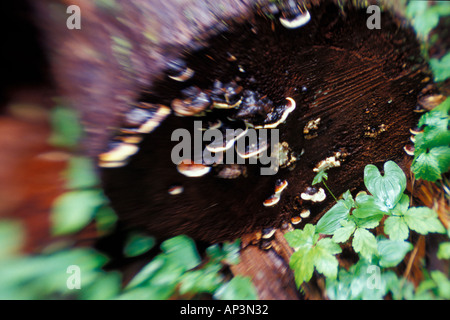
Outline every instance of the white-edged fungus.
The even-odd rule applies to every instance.
[[[315,202],[321,202],[325,200],[326,199],[326,195],[324,189],[320,188],[318,190],[314,188],[308,187],[306,191],[305,192],[301,194],[301,198],[304,200]]]
[[[263,205],[267,207],[276,205],[279,201],[280,200],[280,196],[278,194],[274,194],[263,202]]]
[[[287,97],[286,100],[288,100],[288,104],[286,105],[282,115],[279,120],[273,123],[255,126],[255,129],[272,129],[277,127],[277,126],[285,121],[290,113],[295,110],[296,106],[296,103],[294,99],[290,97]]]
[[[211,168],[202,164],[198,164],[193,162],[189,160],[184,160],[177,165],[177,168],[178,172],[188,177],[200,177],[205,175],[210,172]]]
[[[139,149],[139,147],[134,144],[117,142],[119,143],[113,143],[111,144],[111,148],[110,150],[99,155],[99,159],[102,164],[106,162],[122,162],[126,160],[131,156],[135,154]]]
[[[300,217],[303,218],[308,218],[310,215],[310,210],[306,209],[305,209],[300,213]]]
[[[414,156],[414,154],[415,150],[414,145],[410,144],[408,144],[403,147],[403,148],[406,154],[410,156]]]
[[[176,185],[177,186],[173,186],[169,188],[168,193],[171,195],[178,195],[184,192],[184,188],[182,186]]]
[[[289,29],[293,29],[298,28],[305,25],[309,22],[311,18],[310,13],[306,10],[302,13],[298,15],[292,19],[289,19],[282,17],[279,18],[280,22],[285,28]]]

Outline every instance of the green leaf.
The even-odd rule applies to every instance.
[[[18,221],[6,220],[2,220],[0,223],[0,261],[3,259],[9,258],[14,255],[18,254],[24,243],[24,231],[22,225]]]
[[[250,278],[237,275],[231,281],[221,286],[215,293],[213,297],[220,300],[258,300],[258,295],[256,290],[252,283]]]
[[[127,257],[134,257],[142,254],[148,251],[154,246],[155,242],[154,238],[137,232],[134,232],[129,235],[124,247],[124,255]]]
[[[205,250],[212,261],[222,262],[226,264],[233,265],[239,263],[240,245],[240,241],[239,239],[233,242],[225,242],[221,245],[217,244],[212,245]]]
[[[418,34],[425,38],[427,38],[431,30],[436,27],[439,21],[439,16],[436,12],[429,10],[428,10],[423,13],[419,15],[416,16],[413,20],[413,25]]]
[[[450,164],[450,132],[449,128],[450,118],[449,114],[450,108],[450,98],[448,98],[434,109],[424,114],[419,121],[419,126],[425,126],[423,133],[416,135],[415,146],[415,154],[412,166],[412,170],[418,179],[433,181],[440,179],[440,175],[448,171]]]
[[[367,218],[361,219],[351,216],[353,217],[353,220],[356,224],[358,228],[371,229],[372,229],[378,226],[380,222],[383,217],[382,215],[376,215]]]
[[[439,245],[438,254],[437,252],[437,257],[440,259],[450,259],[450,242],[444,242]]]
[[[437,285],[437,291],[438,297],[448,300],[450,300],[450,281],[446,275],[441,272],[437,270],[435,270],[431,272],[431,277]]]
[[[450,53],[448,53],[445,55],[439,60],[435,58],[430,59],[429,64],[430,62],[431,69],[433,70],[434,78],[436,82],[444,81],[450,77]]]
[[[396,266],[403,260],[405,256],[413,247],[411,243],[403,241],[386,240],[382,240],[378,242],[378,252],[380,259],[380,266],[385,267],[392,267]]]
[[[342,194],[342,198],[349,208],[351,208],[355,207],[355,201],[352,196],[352,195],[348,189],[347,191]]]
[[[175,292],[181,278],[185,271],[185,267],[170,260],[164,255],[158,255],[146,268],[144,275],[142,270],[132,281],[123,294],[118,297],[119,299],[134,300],[138,299],[141,300],[165,300],[171,297]],[[140,278],[135,280],[138,276]]]
[[[300,287],[302,283],[310,280],[313,274],[315,268],[327,277],[335,277],[337,273],[338,261],[334,255],[341,252],[341,247],[334,242],[329,238],[326,238],[319,240],[313,225],[307,224],[303,230],[295,230],[286,234],[285,236],[289,244],[296,250],[291,256],[289,264],[292,270],[294,271],[295,281],[298,287]]]
[[[425,207],[414,207],[409,209],[404,215],[404,220],[409,228],[423,235],[436,232],[439,233],[445,233],[446,230],[439,220],[436,212],[429,208]]]
[[[406,176],[394,161],[389,161],[384,164],[384,176],[381,175],[377,167],[373,165],[366,165],[364,172],[364,182],[369,192],[377,198],[381,203],[385,205],[387,209],[392,209],[401,198],[406,187]]]
[[[240,260],[240,246],[241,242],[239,238],[233,242],[224,242],[223,245],[223,251],[225,254],[225,256],[223,260],[226,264],[233,265],[238,264]]]
[[[209,266],[205,269],[196,270],[188,272],[183,275],[180,280],[180,285],[179,290],[180,294],[192,293],[191,294],[206,292],[211,294],[221,285],[223,280],[223,276],[219,272],[222,266],[219,264],[215,264]]]
[[[422,133],[417,134],[415,138],[415,156],[425,152],[429,149],[437,147],[444,147],[450,145],[450,131],[446,128],[441,128],[437,126],[433,125],[427,125]],[[448,116],[445,122],[445,126],[449,125],[448,124]]]
[[[291,256],[289,264],[290,268],[294,271],[294,276],[296,284],[298,288],[304,283],[302,282],[308,282],[312,277],[314,270],[314,263],[312,255],[313,255],[311,248],[306,247],[302,247],[297,251],[294,252]]]
[[[335,255],[342,252],[341,248],[329,238],[325,238],[320,240],[319,240],[312,250],[313,250],[312,255],[313,255],[314,265],[319,273],[322,273],[325,277],[330,278],[336,278],[339,264],[337,259]]]
[[[112,232],[118,220],[118,217],[112,208],[108,206],[102,206],[97,212],[95,215],[95,219],[97,230],[101,233],[108,233]]]
[[[99,185],[99,180],[95,171],[93,163],[91,159],[86,157],[74,156],[69,160],[69,164],[67,172],[67,188],[72,189],[80,189],[94,187]]]
[[[313,180],[312,185],[314,185],[323,182],[323,181],[328,179],[328,175],[324,170],[320,170],[315,176]]]
[[[153,276],[157,270],[158,270],[165,264],[166,260],[163,255],[159,255],[156,257],[139,271],[128,284],[125,289],[131,289],[143,284]]]
[[[303,230],[297,229],[292,231],[285,234],[285,238],[290,246],[295,250],[297,250],[303,247],[310,247],[316,242],[314,241],[316,229],[312,224],[306,224]]]
[[[120,292],[121,284],[121,275],[117,272],[112,272],[99,275],[96,280],[89,285],[86,289],[82,288],[81,299],[88,300],[103,300],[112,299],[118,296]]]
[[[406,15],[411,19],[412,19],[418,15],[422,14],[423,12],[427,10],[428,6],[428,2],[424,1],[410,1],[407,6],[406,11]]]
[[[367,230],[362,228],[358,228],[355,232],[353,238],[352,245],[356,253],[360,253],[363,257],[369,261],[371,261],[373,255],[377,253],[377,242],[375,237],[372,233]]]
[[[172,263],[182,266],[188,270],[193,268],[200,264],[201,260],[196,249],[194,241],[190,238],[184,235],[180,235],[169,239],[165,241],[161,244],[161,249],[166,255],[168,259]]]
[[[430,152],[436,158],[438,162],[438,167],[441,173],[445,173],[449,170],[450,164],[450,147],[446,147],[442,146],[442,147],[431,148]]]
[[[349,214],[351,207],[348,202],[343,200],[339,200],[331,209],[324,214],[318,222],[316,226],[316,232],[322,234],[329,235],[334,234],[335,231],[341,227],[341,221],[347,218]]]
[[[388,211],[384,205],[385,204],[380,203],[378,199],[372,196],[368,195],[361,195],[356,198],[356,207],[352,213],[355,217],[359,219],[363,219],[375,216],[381,215],[381,217]]]
[[[424,131],[425,132],[430,129],[435,129],[433,128],[439,129],[443,131],[448,131],[448,123],[450,119],[449,115],[450,107],[450,98],[446,98],[440,105],[434,108],[434,109],[423,114],[419,120],[418,125],[420,127],[425,126]]]
[[[355,230],[356,229],[356,225],[353,221],[343,220],[341,222],[341,228],[337,229],[334,233],[332,240],[337,243],[343,243],[347,241],[351,236]]]
[[[390,210],[390,213],[393,215],[402,215],[408,210],[410,202],[409,196],[405,194],[404,193],[402,197],[400,200],[392,210]]]
[[[400,241],[405,240],[407,239],[409,234],[409,230],[408,226],[404,220],[403,217],[395,216],[389,216],[384,222],[384,232],[388,235],[391,240],[396,240]]]
[[[326,279],[326,292],[329,299],[334,300],[369,300],[382,299],[387,293],[389,289],[396,285],[398,288],[398,281],[396,284],[395,282],[397,278],[394,272],[388,271],[386,272],[376,265],[370,264],[365,259],[360,259],[356,264],[352,265],[348,271],[342,269],[339,271],[337,280],[330,279]]]
[[[79,121],[77,112],[73,109],[61,106],[57,106],[51,111],[51,116],[52,134],[50,138],[50,143],[55,146],[60,147],[73,147],[77,145],[81,137],[82,133],[82,128]]]
[[[105,198],[100,190],[86,190],[82,191],[74,191],[66,193],[57,198],[54,204],[51,216],[52,222],[52,230],[53,234],[58,235],[66,234],[76,232],[85,227],[94,217],[98,208],[105,203]]]
[[[414,160],[412,166],[412,170],[415,175],[416,179],[422,179],[433,182],[441,178],[441,174],[447,171],[450,164],[450,147],[437,147],[431,149],[427,152],[422,153],[417,156]]]
[[[351,283],[354,278],[354,275],[352,275],[348,272],[345,269],[341,268],[338,273],[337,279],[331,279],[327,278],[325,279],[326,287],[326,292],[328,299],[333,300],[351,300]]]

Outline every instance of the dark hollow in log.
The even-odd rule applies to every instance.
[[[361,187],[364,166],[370,163],[380,164],[388,160],[398,160],[404,156],[403,147],[409,140],[409,128],[415,126],[418,116],[413,112],[422,89],[432,80],[420,53],[420,47],[411,28],[403,27],[399,19],[386,12],[381,15],[381,29],[368,29],[366,23],[368,16],[365,10],[349,6],[342,11],[333,2],[308,8],[311,16],[309,23],[297,29],[285,29],[276,17],[272,19],[256,10],[245,22],[228,21],[228,29],[209,39],[205,48],[187,52],[182,58],[195,73],[191,79],[183,82],[175,81],[164,74],[149,88],[143,92],[140,101],[170,106],[173,99],[182,97],[181,91],[193,85],[205,90],[211,88],[215,80],[226,82],[234,80],[245,89],[257,92],[277,105],[283,104],[288,96],[296,100],[296,108],[288,117],[285,123],[279,125],[281,142],[287,142],[292,152],[297,155],[297,161],[287,168],[282,168],[275,176],[262,176],[257,165],[246,165],[246,175],[231,179],[224,179],[216,176],[220,166],[213,167],[210,173],[201,177],[191,178],[181,175],[171,159],[171,150],[178,143],[171,141],[172,132],[178,128],[185,128],[193,133],[193,120],[210,120],[220,112],[207,113],[205,117],[178,117],[172,113],[139,144],[139,150],[123,168],[103,168],[101,173],[104,189],[114,208],[127,226],[142,228],[161,239],[179,234],[186,234],[198,240],[214,242],[232,239],[264,227],[273,226],[278,227],[286,220],[306,209],[311,211],[310,217],[302,222],[315,221],[323,210],[334,203],[329,193],[324,202],[312,202],[301,199],[300,195],[310,186],[315,174],[313,170],[319,162],[333,156],[340,155],[340,166],[329,170],[329,186],[335,195]],[[262,204],[272,194],[277,179],[287,180],[289,184],[276,206],[267,207]],[[305,125],[320,118],[318,127],[310,134],[304,134]],[[170,195],[167,190],[174,185],[182,186],[185,191],[178,195]],[[238,111],[219,111],[226,117]]]

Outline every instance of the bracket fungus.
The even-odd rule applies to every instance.
[[[305,218],[314,219],[314,215],[331,205],[332,201],[321,188],[315,192],[305,192],[319,168],[327,167],[329,176],[328,185],[336,195],[360,187],[363,169],[366,164],[402,159],[406,153],[412,154],[411,148],[402,148],[409,142],[410,128],[415,127],[419,114],[434,99],[424,99],[424,88],[433,85],[427,65],[421,55],[420,45],[413,30],[402,16],[388,10],[381,12],[381,30],[367,29],[367,14],[363,5],[356,5],[351,1],[288,1],[275,2],[241,3],[229,1],[241,14],[224,16],[205,33],[192,38],[188,44],[175,43],[160,55],[166,67],[151,77],[149,85],[140,94],[134,107],[147,106],[150,113],[132,110],[123,117],[122,125],[112,139],[125,132],[129,135],[142,135],[142,141],[138,138],[132,150],[125,150],[121,157],[111,159],[121,165],[104,165],[108,152],[100,157],[102,183],[106,194],[125,225],[143,227],[157,237],[164,238],[183,233],[199,240],[214,242],[233,239],[247,233],[269,227],[277,227],[290,220],[297,228]],[[193,121],[202,121],[202,130],[246,127],[253,130],[279,130],[279,142],[274,149],[269,143],[247,147],[242,155],[244,163],[174,164],[170,156],[175,143],[170,139],[174,129],[183,128],[194,137]],[[250,164],[262,151],[278,155],[282,162],[275,175],[260,175],[261,163]],[[202,151],[209,143],[209,152],[236,152],[230,143],[193,142],[193,156],[197,147]],[[367,140],[367,127],[384,128],[382,134],[374,134]],[[335,156],[344,151],[345,162]],[[275,184],[282,193],[273,194]],[[142,117],[146,124],[136,125]]]

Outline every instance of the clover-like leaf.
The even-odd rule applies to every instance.
[[[347,220],[343,220],[342,222],[341,220],[341,228],[337,229],[334,233],[332,240],[337,243],[343,243],[347,241],[351,236],[355,230],[356,228],[356,224],[352,221]]]
[[[338,261],[335,255],[341,253],[341,249],[339,245],[338,245],[329,238],[326,238],[319,240],[313,249],[313,259],[314,265],[319,273],[322,273],[325,277],[332,278],[336,278],[338,269]]]
[[[294,272],[295,281],[298,287],[300,287],[302,283],[310,280],[313,274],[315,268],[327,277],[337,277],[338,262],[335,256],[336,254],[341,252],[341,247],[334,242],[329,238],[318,239],[318,235],[315,231],[315,225],[307,224],[303,230],[295,230],[286,234],[285,237],[290,245],[296,250],[292,255],[289,262],[290,267]]]
[[[391,240],[397,240],[401,241],[407,239],[409,234],[409,230],[408,226],[403,217],[399,216],[389,216],[384,222],[384,232],[388,235]]]
[[[427,207],[414,207],[409,209],[404,215],[404,219],[407,224],[409,228],[421,234],[433,233],[435,232],[439,233],[443,233],[446,231],[444,227],[440,221],[436,212],[431,209]]]
[[[369,261],[371,261],[373,255],[377,253],[377,242],[375,237],[372,233],[367,230],[363,228],[358,228],[355,232],[353,238],[352,245],[356,253],[360,253],[363,257]]]
[[[433,182],[440,179],[442,173],[444,173],[448,171],[450,164],[450,147],[446,146],[441,146],[432,148],[424,152],[419,154],[414,160],[412,165],[412,169],[417,179],[422,179]]]
[[[373,165],[366,165],[364,172],[364,182],[369,192],[376,197],[379,201],[385,205],[387,209],[392,209],[401,198],[406,187],[406,176],[397,164],[393,161],[389,161],[384,164],[384,175],[383,177],[377,167]]]
[[[312,277],[314,270],[314,264],[312,260],[312,253],[311,248],[303,247],[293,253],[290,259],[289,264],[290,268],[294,271],[294,276],[297,287],[300,287],[304,282],[308,282]]]
[[[290,246],[296,250],[302,247],[310,247],[314,244],[316,227],[311,224],[307,224],[302,230],[297,229],[293,231],[289,232],[285,234],[285,238]]]

